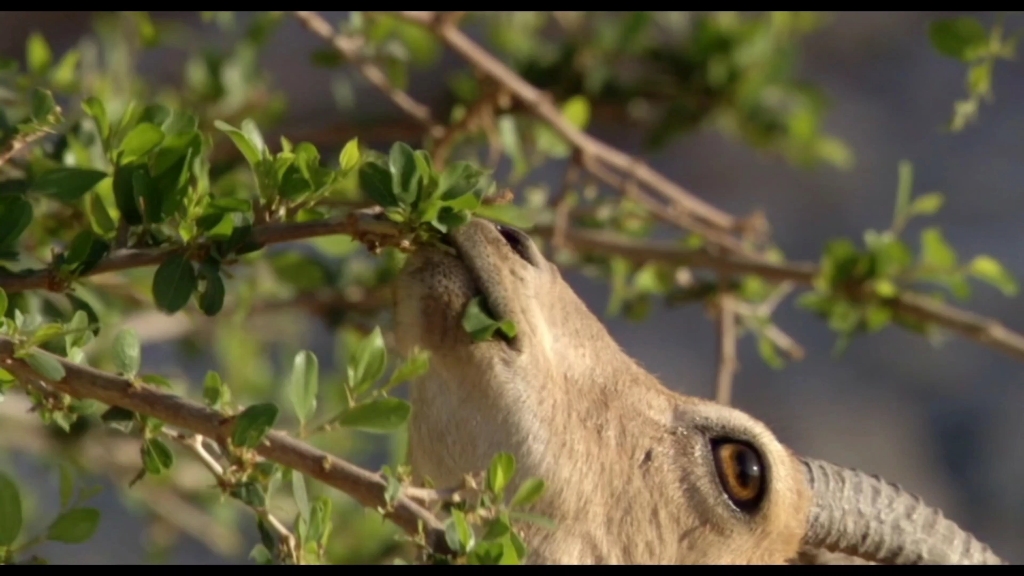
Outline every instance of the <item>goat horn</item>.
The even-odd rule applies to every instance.
[[[925,504],[920,498],[878,477],[813,459],[802,459],[813,495],[813,504],[803,545],[858,557],[882,564],[963,564],[972,565],[1007,564],[986,545],[948,519],[938,510]]]

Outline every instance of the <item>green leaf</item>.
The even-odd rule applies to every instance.
[[[487,479],[487,486],[489,490],[500,497],[515,472],[516,466],[516,462],[514,457],[511,453],[505,452],[499,452],[492,460],[488,470]]]
[[[372,201],[385,208],[397,207],[399,204],[392,186],[391,172],[386,168],[374,162],[366,162],[359,168],[359,176],[361,188]]]
[[[340,426],[378,433],[385,433],[393,431],[403,425],[407,420],[411,411],[411,405],[406,401],[396,398],[384,398],[357,405],[339,415],[334,421]]]
[[[61,381],[65,375],[65,371],[62,365],[55,357],[40,350],[32,348],[25,353],[24,359],[34,371],[46,379],[55,382]]]
[[[133,193],[136,202],[141,204],[144,221],[148,223],[159,223],[163,220],[162,215],[163,200],[161,196],[161,188],[155,185],[148,169],[143,168],[134,171],[132,174],[132,185]]]
[[[908,210],[910,205],[912,192],[913,174],[913,166],[908,160],[901,160],[898,165],[898,179],[896,204],[894,216],[894,223],[899,223],[903,222],[910,217]]]
[[[49,195],[66,202],[73,202],[92,189],[102,180],[109,175],[105,172],[89,169],[59,167],[39,175],[32,183],[30,190],[36,192]]]
[[[93,119],[97,126],[99,133],[104,140],[108,139],[110,135],[110,125],[108,116],[103,102],[95,96],[90,96],[83,101],[81,105],[84,111]]]
[[[60,118],[56,103],[51,92],[47,90],[39,88],[35,88],[32,92],[31,99],[31,116],[34,121],[44,126],[53,126],[56,121]]]
[[[511,502],[511,507],[526,507],[538,500],[542,495],[545,489],[545,483],[542,479],[536,478],[530,478],[523,482],[517,491]]]
[[[192,264],[182,253],[175,253],[170,256],[159,266],[154,275],[152,289],[155,302],[158,308],[169,314],[173,314],[184,307],[197,287],[197,277]]]
[[[770,338],[759,334],[756,341],[758,353],[766,365],[776,370],[782,369],[785,365],[784,361],[780,356],[774,344]]]
[[[67,325],[67,333],[65,336],[66,349],[83,347],[92,341],[94,335],[92,330],[87,329],[90,322],[89,315],[86,310],[80,309],[75,311],[71,319]]]
[[[63,326],[57,323],[50,323],[41,326],[35,330],[28,342],[28,346],[38,346],[55,338],[62,335],[64,331]]]
[[[5,291],[0,286],[0,318],[4,317],[8,306],[9,301]]]
[[[411,206],[417,198],[419,193],[419,181],[417,177],[417,169],[414,151],[407,145],[401,142],[397,142],[390,148],[389,159],[389,165],[392,181],[392,189],[401,206]]]
[[[566,119],[576,127],[581,130],[585,129],[589,123],[591,112],[590,104],[587,98],[581,95],[577,95],[570,98],[563,104],[561,110]]]
[[[154,475],[159,475],[173,466],[173,454],[167,445],[157,438],[151,438],[143,442],[142,453],[142,458],[144,467],[147,473]]]
[[[232,433],[232,444],[237,447],[255,448],[275,424],[278,414],[278,408],[273,404],[266,403],[249,406],[238,417]]]
[[[0,197],[0,250],[10,248],[32,222],[33,212],[31,204],[22,197]]]
[[[52,72],[51,81],[57,89],[70,91],[75,85],[78,64],[81,58],[81,52],[76,49],[72,49],[67,52],[61,58]]]
[[[321,496],[316,499],[312,507],[309,522],[309,528],[307,534],[307,538],[312,542],[325,543],[330,534],[331,528],[331,515],[332,503],[329,497]]]
[[[211,407],[215,409],[220,409],[228,400],[230,396],[229,390],[227,389],[218,373],[213,371],[208,371],[204,379],[203,392],[204,401]]]
[[[140,380],[145,383],[161,388],[170,389],[172,388],[171,382],[168,379],[158,375],[152,374],[149,374],[140,376]]]
[[[439,178],[437,193],[440,198],[454,208],[472,210],[478,206],[482,197],[482,185],[485,173],[469,162],[461,161],[450,164],[441,174]],[[454,204],[456,200],[462,201]]]
[[[514,338],[516,334],[516,327],[510,320],[496,321],[485,309],[482,297],[477,297],[472,299],[467,306],[462,319],[462,326],[471,336],[474,342],[481,342],[490,339],[496,330],[501,330],[508,338]]]
[[[165,137],[163,131],[157,126],[148,122],[142,122],[135,126],[125,137],[122,141],[118,149],[121,153],[121,164],[125,164],[150,152],[162,143]]]
[[[358,166],[360,161],[360,152],[358,138],[352,138],[343,148],[339,156],[339,163],[342,173],[346,174]]]
[[[72,267],[80,263],[89,255],[93,242],[97,240],[96,235],[90,230],[82,230],[71,240],[65,253],[64,264]]]
[[[919,196],[913,200],[909,207],[908,212],[908,216],[914,216],[925,215],[923,216],[933,215],[941,209],[944,203],[944,195],[939,192],[930,192]]]
[[[62,510],[66,508],[70,503],[74,495],[74,477],[72,468],[63,462],[59,464],[59,485],[60,505]]]
[[[265,158],[268,154],[268,150],[263,137],[256,123],[251,119],[246,118],[241,124],[241,130],[248,140],[253,146],[260,158]]]
[[[295,355],[290,379],[289,396],[300,422],[304,424],[314,415],[317,405],[318,383],[319,375],[318,360],[314,353],[304,350]]]
[[[13,544],[21,531],[23,520],[23,513],[22,504],[18,487],[12,478],[0,471],[0,546],[9,546]]]
[[[893,314],[892,309],[888,306],[870,303],[865,307],[864,320],[866,330],[870,333],[878,332],[892,321]]]
[[[205,279],[205,287],[199,297],[198,305],[206,316],[211,317],[219,313],[223,307],[226,294],[226,288],[219,269],[204,262],[200,267],[200,276]]]
[[[128,328],[120,331],[115,337],[113,344],[114,352],[114,363],[116,369],[129,378],[133,378],[138,372],[141,362],[141,345],[136,332],[132,329]]]
[[[431,223],[442,232],[447,232],[455,229],[469,222],[471,218],[470,212],[463,210],[454,210],[449,206],[444,206],[440,211],[437,218]],[[470,198],[470,195],[465,196]]]
[[[237,486],[230,492],[231,496],[251,507],[257,508],[263,508],[266,503],[266,496],[261,486],[253,482],[246,482]],[[263,528],[260,528],[261,538],[264,537]]]
[[[515,119],[512,114],[502,114],[497,121],[498,134],[506,153],[512,162],[513,170],[513,174],[515,178],[520,178],[529,172],[529,163],[526,155],[524,151],[518,127]]]
[[[250,552],[249,557],[251,559],[258,564],[263,565],[269,565],[273,564],[273,557],[267,548],[262,544],[256,544]]]
[[[116,166],[112,183],[115,203],[125,223],[129,226],[142,225],[143,219],[136,200],[134,185],[134,175],[135,171],[148,170],[145,165]]]
[[[49,44],[43,35],[37,32],[33,32],[27,39],[26,48],[26,58],[28,69],[33,75],[42,76],[47,72],[52,64],[53,55]]]
[[[73,544],[81,543],[92,537],[98,526],[100,518],[100,511],[94,508],[77,508],[61,514],[49,527],[47,534],[47,538],[52,541]]]
[[[469,526],[464,514],[461,510],[453,509],[450,517],[445,526],[445,534],[448,545],[454,550],[463,554],[472,548],[474,537],[473,531]]]
[[[929,37],[934,47],[944,55],[966,61],[972,59],[980,49],[984,48],[988,42],[988,33],[982,24],[976,19],[969,17],[939,20],[929,24]]]
[[[243,155],[251,167],[255,169],[260,160],[260,155],[257,147],[255,143],[251,142],[246,134],[240,130],[220,120],[215,120],[214,125],[217,129],[227,134],[235,145]]]
[[[308,522],[310,514],[310,506],[304,479],[301,473],[293,470],[292,475],[292,487],[295,500],[301,518]]]
[[[980,255],[973,258],[968,267],[970,274],[977,279],[987,283],[998,289],[1005,295],[1009,297],[1017,295],[1018,289],[1018,285],[1016,281],[997,259],[987,255]]]
[[[387,354],[381,330],[378,325],[371,334],[366,336],[352,352],[349,358],[348,373],[348,385],[353,392],[358,395],[368,389],[383,376],[387,362]]]
[[[876,278],[871,281],[871,286],[873,290],[879,297],[886,298],[892,298],[896,296],[898,289],[895,283],[891,280],[887,278]]]
[[[386,386],[389,389],[402,383],[412,380],[421,376],[427,372],[429,368],[429,353],[422,350],[417,350],[399,366],[395,369]]]
[[[922,263],[938,272],[952,271],[957,265],[957,257],[955,251],[945,240],[940,229],[936,227],[929,227],[921,232],[921,249],[920,258]]]
[[[100,419],[104,424],[121,431],[125,433],[129,433],[135,421],[136,415],[132,411],[116,406],[112,406],[101,414]]]

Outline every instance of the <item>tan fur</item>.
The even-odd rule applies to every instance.
[[[417,345],[432,352],[430,372],[412,385],[409,461],[417,478],[429,477],[438,487],[458,484],[464,474],[484,470],[496,451],[511,451],[519,462],[517,480],[536,475],[546,480],[549,490],[533,510],[556,520],[557,530],[525,527],[531,564],[717,563],[784,563],[797,555],[812,500],[797,460],[762,423],[737,410],[670,391],[623,352],[552,265],[529,243],[531,263],[518,256],[492,224],[475,219],[452,235],[460,256],[426,248],[412,255],[396,285],[396,337],[403,353]],[[758,449],[765,461],[768,493],[759,510],[748,515],[732,507],[719,485],[707,440],[714,435],[747,441]],[[513,347],[501,341],[473,343],[460,324],[468,300],[483,292],[496,316],[513,319],[519,332]]]

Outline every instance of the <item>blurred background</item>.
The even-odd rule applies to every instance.
[[[1018,62],[1001,62],[996,66],[993,102],[982,107],[978,121],[956,136],[945,132],[954,101],[964,96],[964,64],[941,56],[928,43],[927,22],[958,12],[832,13],[827,23],[802,41],[797,77],[820,87],[832,103],[823,119],[826,131],[846,142],[856,159],[849,171],[825,165],[805,170],[709,130],[692,133],[648,154],[626,122],[596,116],[588,131],[609,143],[645,157],[653,167],[716,206],[737,215],[764,209],[779,245],[792,260],[816,259],[827,240],[842,235],[859,240],[864,228],[884,228],[891,219],[899,160],[908,159],[915,165],[915,192],[938,190],[947,194],[946,206],[935,221],[964,258],[980,252],[994,255],[1018,278],[1024,277],[1024,77]],[[1024,364],[975,343],[953,337],[940,347],[895,328],[858,340],[838,359],[830,354],[835,338],[823,321],[795,308],[791,299],[776,313],[776,323],[807,348],[807,357],[776,372],[759,360],[752,339],[742,340],[733,404],[761,419],[798,452],[878,474],[922,496],[1011,562],[1024,562]],[[402,115],[370,87],[356,82],[351,85],[361,119],[339,109],[331,70],[304,65],[322,42],[287,18],[259,56],[275,87],[285,92],[289,105],[283,125],[296,133],[339,122],[402,120]],[[671,387],[691,395],[713,397],[716,362],[715,329],[699,306],[660,310],[641,323],[618,317],[606,319],[611,333],[626,350]],[[53,563],[135,563],[149,561],[147,520],[108,489],[95,500],[105,513],[95,540],[83,546],[48,545],[40,552]],[[90,12],[0,12],[0,56],[21,59],[28,33],[41,31],[59,55],[91,29]],[[257,539],[254,529],[246,528],[248,543],[232,555],[220,556],[194,537],[180,538],[160,560],[187,564],[240,562]],[[184,355],[170,343],[153,343],[143,351],[148,372],[179,370],[200,381],[210,360]],[[978,287],[966,307],[1024,330],[1024,306],[990,288]],[[433,107],[446,97],[438,72],[460,64],[447,53],[433,70],[413,72],[409,91]],[[183,57],[156,50],[145,55],[138,68],[151,80],[175,82],[183,74]],[[572,272],[567,278],[594,311],[604,311],[608,298],[608,285]],[[20,476],[39,486],[56,486],[51,474],[26,454],[14,458]],[[314,324],[295,336],[319,354],[332,349],[330,332]],[[167,330],[167,320],[156,314],[137,326],[141,333]],[[153,19],[198,23],[198,14],[152,12]],[[531,178],[558,185],[563,169],[550,165]],[[206,26],[204,41],[217,42],[218,29]],[[46,496],[55,490],[41,488],[39,510],[47,510]],[[370,454],[360,461],[378,467],[383,460]],[[337,22],[345,13],[323,12],[328,21]],[[965,12],[990,23],[990,15]],[[13,454],[11,442],[0,447]]]

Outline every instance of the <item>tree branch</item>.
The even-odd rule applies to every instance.
[[[7,162],[22,150],[34,142],[53,132],[49,130],[40,130],[23,136],[18,136],[9,141],[0,151],[0,167]]]
[[[60,363],[66,376],[58,382],[42,378],[25,361],[15,357],[15,342],[8,338],[0,336],[0,366],[20,381],[43,382],[49,387],[80,399],[92,399],[111,406],[116,406],[155,418],[173,426],[225,443],[231,434],[235,419],[194,402],[140,383],[71,362],[41,350],[36,351]],[[270,431],[255,450],[262,457],[300,472],[346,493],[365,507],[382,509],[384,515],[413,537],[418,536],[422,527],[427,546],[438,553],[451,553],[445,538],[443,524],[430,512],[404,495],[397,497],[389,509],[385,496],[387,484],[380,476],[298,441],[279,431]]]
[[[408,93],[393,86],[382,69],[374,63],[366,59],[362,53],[364,39],[336,34],[333,26],[316,12],[292,11],[296,18],[310,31],[332,45],[346,60],[355,65],[362,75],[390,99],[399,108],[427,128],[429,134],[436,139],[444,136],[445,127],[435,122],[429,108],[411,97]]]
[[[393,224],[380,218],[377,211],[355,211],[343,216],[323,220],[298,223],[288,223],[278,222],[258,225],[253,228],[253,241],[266,245],[336,234],[346,234],[358,239],[396,238],[400,230]],[[89,276],[159,264],[171,255],[183,251],[183,247],[146,249],[124,249],[115,251],[83,276]],[[0,287],[9,293],[51,287],[55,271],[47,269],[10,274],[0,271]]]
[[[139,466],[139,441],[130,438],[113,436],[104,432],[89,434],[74,444],[77,450],[71,451],[52,435],[39,417],[26,412],[32,406],[26,397],[13,395],[6,398],[0,407],[0,449],[28,453],[37,456],[64,452],[70,455],[77,466],[93,474],[108,476],[115,484],[126,485],[137,474]],[[195,472],[206,473],[200,466],[191,467],[180,463],[173,468],[170,486],[148,483],[135,485],[130,493],[139,501],[159,520],[190,536],[217,554],[226,555],[237,554],[243,544],[238,534],[225,528],[187,498],[188,493],[198,487]]]
[[[727,291],[719,296],[717,305],[718,343],[718,364],[716,380],[716,402],[725,405],[729,405],[731,401],[733,383],[738,366],[735,296]]]
[[[404,11],[395,13],[402,18],[429,28],[454,51],[474,67],[507,89],[535,115],[547,123],[584,155],[595,159],[649,187],[665,199],[671,212],[680,211],[713,228],[728,232],[740,232],[746,223],[702,200],[637,159],[579,130],[567,120],[551,99],[516,73],[461,31],[453,20],[437,13]]]

